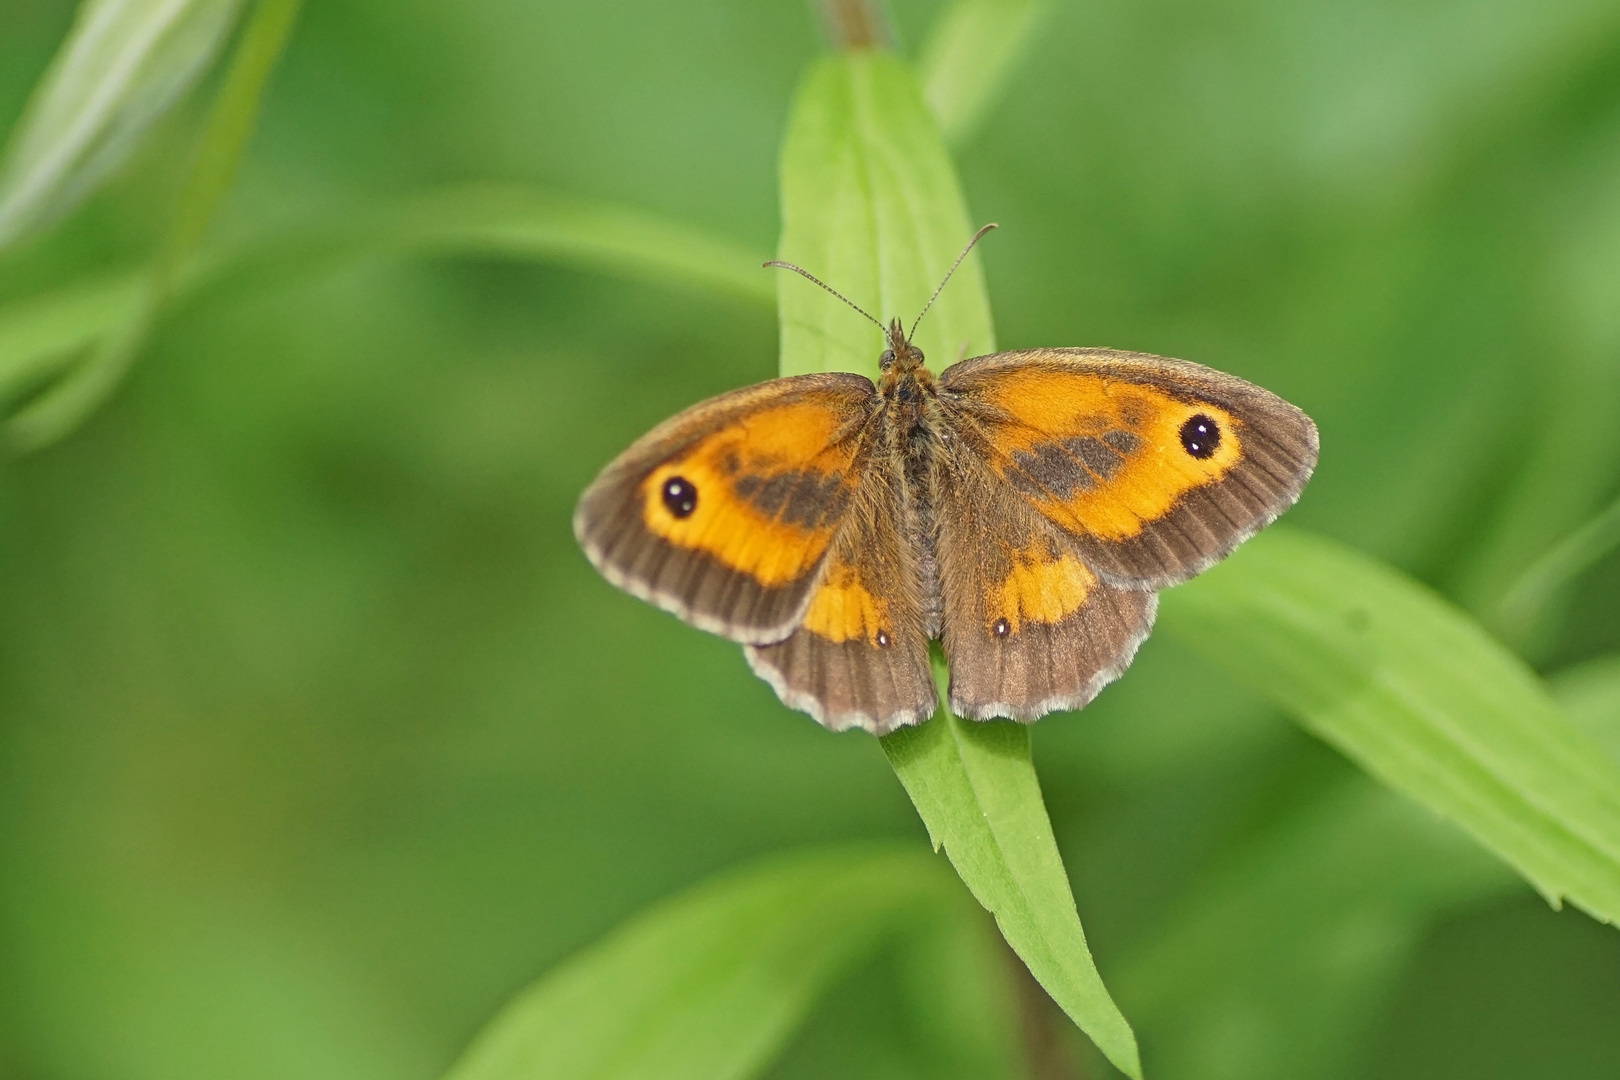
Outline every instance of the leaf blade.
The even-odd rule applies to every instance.
[[[447,1074],[447,1080],[513,1080],[541,1076],[551,1080],[724,1080],[751,1076],[770,1059],[827,985],[920,907],[949,903],[954,887],[935,861],[917,852],[873,849],[814,852],[774,859],[715,878],[648,910],[543,977],[496,1016]]]
[[[1565,897],[1604,922],[1620,919],[1620,767],[1563,717],[1537,678],[1460,610],[1376,560],[1326,540],[1286,530],[1271,530],[1193,583],[1164,593],[1159,624],[1258,689],[1377,778],[1452,820],[1514,867],[1555,905]]]
[[[778,258],[803,266],[880,320],[915,318],[973,232],[953,168],[909,69],[899,59],[874,51],[825,57],[809,70],[797,96],[780,160],[782,227]],[[777,283],[781,330],[781,374],[821,371],[855,371],[876,378],[882,333],[834,298],[793,275],[783,273]],[[918,329],[916,342],[939,368],[959,354],[994,351],[994,331],[977,251],[965,260]]]
[[[1142,1075],[1135,1035],[1104,985],[1092,958],[1046,811],[1031,756],[1029,727],[1011,722],[975,722],[955,717],[945,705],[924,725],[900,729],[881,740],[891,764],[924,821],[936,849],[942,848],[979,903],[993,914],[1002,933],[1036,979],[1117,1067],[1134,1078]],[[935,675],[943,685],[946,678],[941,665]]]

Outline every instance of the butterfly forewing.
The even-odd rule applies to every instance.
[[[1216,562],[1295,502],[1317,461],[1316,427],[1304,413],[1277,396],[1237,378],[1183,361],[1102,349],[1043,349],[995,354],[955,364],[940,377],[940,397],[957,439],[1019,498],[1070,537],[1087,566],[1108,583],[1127,588],[1156,589],[1182,582]]]
[[[574,517],[575,534],[589,559],[611,582],[699,627],[745,643],[779,642],[798,626],[872,453],[871,424],[877,397],[869,380],[854,374],[817,374],[775,381],[729,393],[690,408],[648,433],[609,465],[582,496]]]

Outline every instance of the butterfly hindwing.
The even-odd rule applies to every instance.
[[[1055,710],[1080,708],[1125,670],[1151,626],[1157,602],[1153,592],[1112,587],[1090,570],[1069,538],[1029,507],[978,456],[958,453],[941,459],[938,549],[944,607],[942,645],[950,668],[950,705],[960,715],[981,720],[999,716],[1028,721]]]
[[[817,374],[777,380],[723,395],[683,411],[636,442],[607,467],[582,496],[574,516],[574,531],[588,558],[611,582],[699,627],[745,643],[779,642],[798,624],[870,459],[876,394],[869,380],[855,374]]]
[[[1315,465],[1318,444],[1315,426],[1305,414],[1274,394],[1234,377],[1183,361],[1103,349],[1042,349],[977,357],[952,366],[940,377],[940,399],[958,442],[977,457],[1024,502],[1070,537],[1087,566],[1109,583],[1127,588],[1156,589],[1182,582],[1216,562],[1294,503]]]
[[[894,461],[880,455],[872,461],[857,490],[848,513],[798,628],[781,643],[748,646],[746,650],[751,668],[771,685],[785,704],[809,713],[819,722],[836,731],[856,726],[880,734],[926,719],[935,709],[936,695],[931,677],[915,550],[909,545]]]

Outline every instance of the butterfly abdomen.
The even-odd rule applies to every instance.
[[[923,625],[929,640],[940,636],[944,610],[938,552],[938,525],[935,511],[937,478],[942,445],[937,396],[933,381],[926,369],[919,367],[903,372],[883,385],[885,438],[890,450],[878,458],[896,462],[901,473],[902,523],[915,559],[915,579]]]

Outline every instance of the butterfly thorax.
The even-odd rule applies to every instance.
[[[889,346],[880,358],[879,394],[883,417],[883,437],[889,448],[888,460],[900,462],[899,490],[901,495],[902,525],[910,540],[909,548],[917,558],[916,574],[924,624],[929,637],[938,637],[943,611],[937,556],[937,532],[934,491],[936,467],[941,447],[937,392],[934,378],[924,365],[923,353],[908,342],[897,319],[887,329]]]

